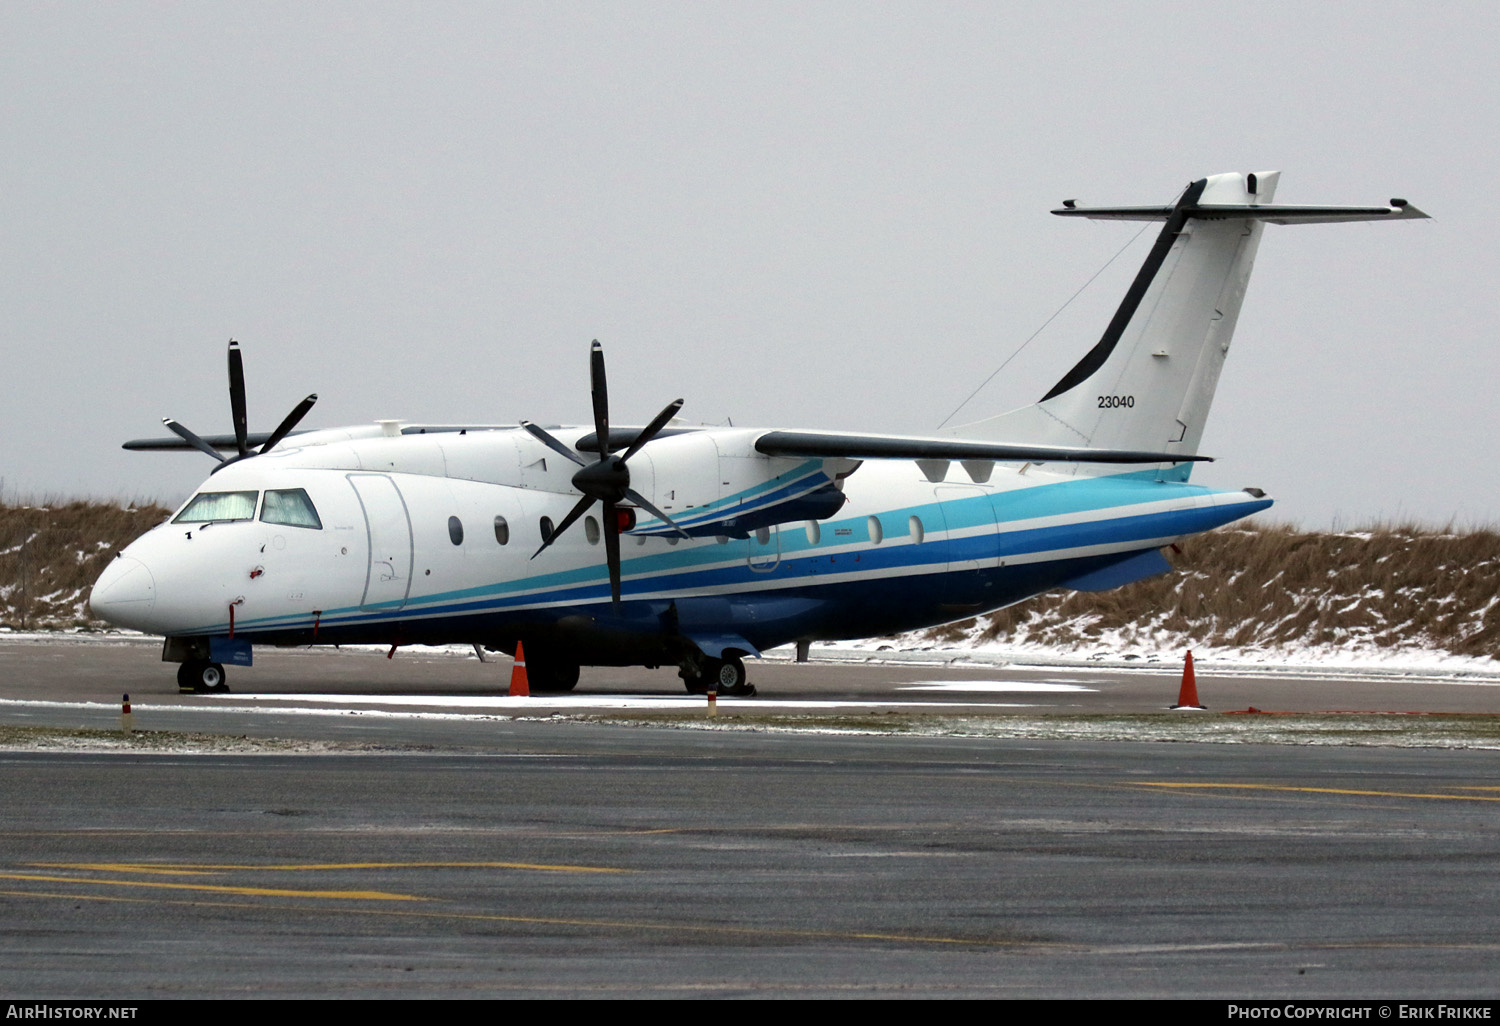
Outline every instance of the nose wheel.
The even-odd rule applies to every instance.
[[[186,661],[180,665],[177,674],[180,693],[224,693],[229,691],[226,682],[226,674],[222,664],[199,659]]]

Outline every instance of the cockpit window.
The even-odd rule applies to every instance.
[[[305,490],[301,489],[267,490],[261,514],[261,520],[266,523],[314,529],[321,529],[321,521]]]
[[[197,494],[174,519],[173,523],[202,523],[249,520],[254,517],[258,491],[240,491],[236,492],[206,492]]]

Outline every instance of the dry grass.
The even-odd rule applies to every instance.
[[[131,505],[76,501],[41,500],[34,503],[0,503],[0,624],[15,629],[53,629],[100,625],[91,620],[86,609],[87,593],[107,562],[130,541],[163,520],[170,511],[152,503]]]
[[[1175,647],[1208,644],[1225,647],[1285,648],[1308,646],[1356,649],[1424,648],[1471,656],[1500,656],[1500,533],[1490,530],[1457,532],[1408,527],[1384,527],[1362,532],[1309,533],[1282,526],[1226,528],[1187,540],[1180,555],[1168,555],[1178,571],[1106,593],[1054,593],[982,618],[976,636],[984,640],[1009,639],[1072,647],[1117,631],[1125,640]],[[934,633],[949,640],[957,633],[951,626]]]

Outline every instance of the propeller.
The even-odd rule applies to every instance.
[[[249,445],[246,406],[246,392],[242,356],[238,342],[231,339],[228,346],[228,369],[230,402],[237,456],[226,457],[211,444],[172,418],[163,418],[163,424],[193,447],[220,461],[220,466],[215,468],[215,472],[230,463],[269,451],[282,441],[296,426],[317,401],[317,394],[311,394],[298,403],[258,449],[252,450]]]
[[[599,458],[588,463],[574,450],[534,423],[523,420],[520,426],[550,448],[579,466],[572,478],[572,484],[583,496],[558,526],[547,536],[532,558],[536,558],[596,503],[603,503],[603,525],[612,601],[617,608],[621,598],[620,533],[634,525],[633,509],[620,504],[627,500],[635,506],[646,510],[685,537],[689,535],[668,516],[630,487],[629,459],[641,450],[681,409],[684,400],[678,399],[668,405],[631,441],[622,454],[616,455],[611,447],[605,362],[601,345],[596,339],[592,344],[590,358],[591,395]]]

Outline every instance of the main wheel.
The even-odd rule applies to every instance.
[[[742,660],[734,655],[728,658],[716,661],[718,665],[711,668],[717,685],[717,692],[725,694],[738,694],[745,688],[747,680],[747,673]]]
[[[754,689],[747,684],[747,673],[743,662],[738,656],[731,656],[725,659],[708,658],[703,660],[701,673],[684,675],[684,685],[689,694],[705,694],[712,688],[717,694],[730,695],[745,695],[754,694]]]
[[[559,693],[572,691],[578,682],[580,671],[579,665],[528,656],[527,674],[530,691],[541,693]]]
[[[180,692],[196,693],[227,692],[226,675],[222,664],[201,659],[184,661],[179,667],[177,675]]]

